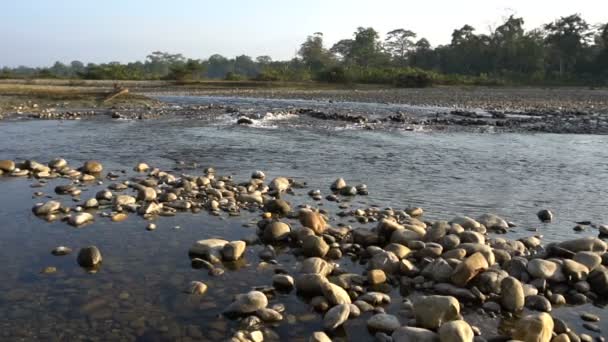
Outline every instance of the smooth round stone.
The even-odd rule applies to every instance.
[[[72,251],[73,250],[68,247],[62,246],[58,246],[51,251],[52,254],[56,256],[63,256],[71,253]]]
[[[377,314],[368,319],[367,326],[370,330],[383,332],[387,333],[391,333],[395,330],[399,328],[401,324],[396,316],[388,314],[380,313],[382,314]]]
[[[77,260],[79,265],[87,268],[94,267],[102,262],[102,256],[100,250],[95,246],[90,246],[81,249],[78,255]]]

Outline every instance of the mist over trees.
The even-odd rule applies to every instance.
[[[465,25],[453,31],[450,43],[433,47],[429,41],[407,28],[395,28],[383,36],[372,27],[360,27],[350,36],[328,47],[321,32],[310,35],[301,45],[294,58],[287,61],[274,61],[268,56],[253,57],[242,55],[231,58],[216,54],[204,59],[191,59],[184,56],[160,51],[152,52],[143,62],[88,64],[76,61],[66,64],[58,62],[47,68],[16,67],[0,69],[0,78],[58,78],[130,80],[175,80],[184,82],[208,79],[275,81],[306,81],[313,80],[327,82],[392,84],[398,86],[424,86],[432,84],[489,84],[512,83],[535,84],[589,84],[608,85],[608,24],[594,25],[587,23],[579,14],[572,14],[531,30],[524,30],[524,18],[509,16],[502,24],[486,33],[480,33],[473,26]]]

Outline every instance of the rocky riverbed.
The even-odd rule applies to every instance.
[[[158,102],[150,98],[138,97],[131,105],[127,99],[115,105],[96,108],[83,106],[79,101],[55,106],[51,103],[39,105],[30,100],[7,107],[1,115],[6,119],[56,119],[67,120],[101,118],[131,120],[154,119],[177,116],[195,120],[221,120],[229,117],[240,124],[251,124],[265,116],[299,118],[295,121],[308,126],[318,125],[373,130],[408,130],[484,132],[533,132],[589,134],[608,134],[608,92],[604,89],[566,88],[474,88],[443,87],[428,89],[367,89],[339,90],[249,89],[190,90],[173,87],[142,89],[144,95],[164,101]]]
[[[519,217],[504,218],[488,213],[472,217],[461,215],[440,218],[442,213],[431,215],[419,206],[395,207],[369,199],[376,189],[340,178],[322,185],[311,179],[297,179],[253,170],[249,176],[238,177],[179,161],[173,168],[156,168],[154,163],[134,162],[129,167],[93,160],[75,164],[59,157],[47,162],[0,160],[2,197],[5,238],[0,252],[5,259],[19,247],[21,253],[3,267],[6,278],[2,286],[2,337],[7,339],[92,340],[214,340],[259,341],[265,340],[500,341],[512,339],[526,341],[603,341],[608,317],[605,312],[608,284],[607,226],[601,222],[579,221],[572,229],[585,235],[544,243],[540,232],[512,222]],[[541,224],[550,226],[561,213],[545,209],[532,213]]]

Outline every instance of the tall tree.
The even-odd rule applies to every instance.
[[[574,72],[577,62],[580,58],[583,50],[587,47],[592,36],[589,24],[578,14],[574,14],[566,17],[562,17],[554,22],[545,25],[546,35],[546,41],[551,51],[552,61],[550,61],[553,67],[557,69],[561,78],[567,72]]]
[[[367,28],[359,27],[354,34],[355,36],[350,53],[350,57],[358,66],[366,67],[377,66],[388,60],[387,55],[383,52],[381,43],[379,39],[379,33],[370,27]]]
[[[392,57],[396,64],[400,66],[407,66],[407,59],[408,55],[415,45],[414,39],[418,36],[412,31],[404,29],[396,29],[387,33],[384,46],[386,50]]]
[[[301,46],[298,52],[298,54],[301,58],[304,64],[309,68],[311,72],[318,72],[322,70],[331,63],[331,56],[328,50],[324,47],[323,40],[323,34],[320,32],[315,32],[312,36],[308,36],[305,42]]]

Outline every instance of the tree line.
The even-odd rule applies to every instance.
[[[0,78],[23,78],[32,77],[128,80],[163,80],[194,81],[202,79],[277,81],[316,81],[346,83],[392,84],[398,86],[426,86],[434,84],[499,84],[504,83],[537,84],[547,83],[608,85],[608,24],[592,25],[576,13],[531,30],[525,30],[523,18],[511,16],[489,33],[478,33],[474,27],[466,25],[453,31],[451,43],[433,47],[429,41],[410,30],[401,28],[390,31],[383,37],[373,28],[358,27],[351,38],[341,40],[329,47],[325,46],[322,33],[318,32],[311,35],[302,43],[295,57],[287,61],[275,61],[269,56],[252,57],[245,55],[229,58],[216,54],[205,60],[187,58],[182,55],[158,51],[147,56],[144,62],[122,63],[116,62],[97,64],[74,61],[67,65],[59,62],[48,68],[17,67],[0,69]]]

